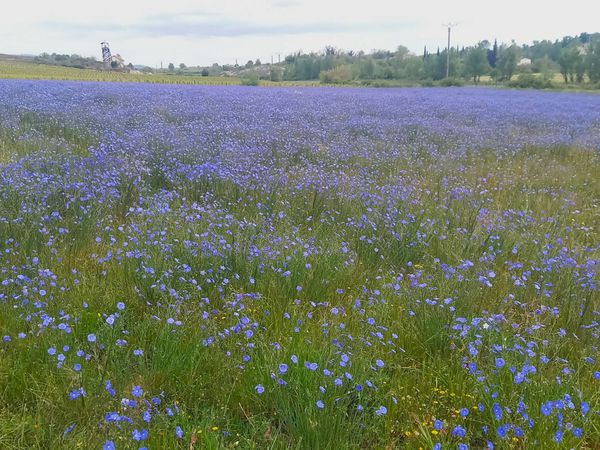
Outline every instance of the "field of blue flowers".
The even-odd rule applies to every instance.
[[[600,95],[465,88],[377,90],[364,89],[212,87],[0,80],[0,449],[192,449],[541,448],[600,448]]]

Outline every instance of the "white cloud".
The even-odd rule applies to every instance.
[[[419,53],[426,44],[430,50],[445,46],[445,30],[441,24],[448,21],[459,22],[452,35],[455,45],[467,45],[483,39],[505,41],[530,42],[535,39],[553,39],[586,31],[595,33],[600,5],[591,0],[582,0],[575,6],[557,7],[545,1],[528,1],[506,0],[494,3],[468,0],[403,3],[399,0],[371,0],[367,2],[354,0],[169,0],[106,0],[94,2],[88,0],[18,1],[2,0],[3,23],[0,29],[0,53],[20,53],[37,54],[45,51],[100,56],[99,41],[108,40],[114,52],[122,54],[127,61],[152,65],[184,62],[189,65],[198,64],[243,62],[249,59],[270,60],[271,55],[285,54],[301,49],[308,51],[322,49],[326,44],[342,48],[368,51],[374,48],[392,49],[402,44]]]

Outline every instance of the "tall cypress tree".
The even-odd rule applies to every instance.
[[[496,66],[498,51],[497,41],[495,38],[494,44],[492,50],[488,50],[487,56],[489,65],[493,68],[496,68]]]

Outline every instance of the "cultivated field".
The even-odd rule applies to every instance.
[[[352,448],[600,448],[600,294],[600,97],[595,95],[463,88],[398,90],[228,87],[0,80],[0,448],[204,449],[209,448],[339,449]]]
[[[26,62],[5,60],[0,59],[0,79],[62,80],[102,82],[137,82],[162,84],[217,85],[240,85],[240,79],[236,77],[212,77],[190,76],[161,73],[134,73],[105,70],[83,69]]]
[[[235,76],[207,76],[160,73],[123,72],[108,70],[80,69],[71,67],[57,66],[12,60],[3,59],[0,54],[0,79],[58,80],[71,81],[140,83],[165,84],[203,85],[223,86],[236,85],[242,84],[242,80]],[[286,81],[274,82],[267,80],[260,80],[258,85],[265,86],[317,86],[321,84],[318,80],[306,81]]]

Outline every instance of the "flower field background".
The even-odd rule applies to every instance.
[[[600,308],[600,96],[466,88],[400,90],[224,87],[17,80],[0,80],[0,448],[116,448],[268,448],[279,449],[406,448],[596,448],[600,445],[600,367],[599,360]]]

